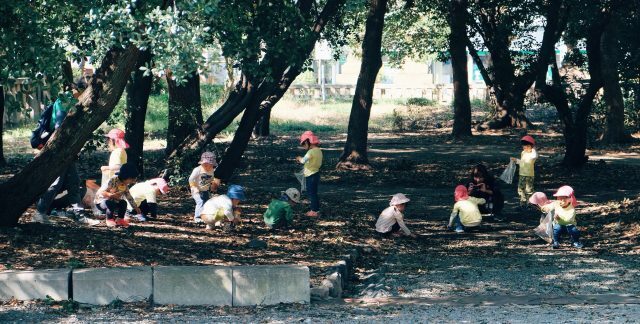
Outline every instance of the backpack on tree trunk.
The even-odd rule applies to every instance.
[[[51,119],[52,121],[53,104],[49,104],[46,108],[42,113],[39,120],[36,128],[32,132],[30,140],[31,147],[35,149],[41,149],[46,143],[52,135],[53,131],[50,127]]]

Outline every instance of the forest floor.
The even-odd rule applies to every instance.
[[[549,197],[560,185],[572,185],[580,202],[577,221],[586,247],[581,250],[573,249],[566,240],[561,250],[553,250],[531,231],[538,225],[539,213],[517,211],[516,185],[501,185],[507,201],[501,220],[488,220],[479,231],[457,234],[445,229],[453,203],[453,187],[465,180],[474,164],[484,163],[495,176],[500,174],[511,156],[519,156],[519,133],[507,131],[480,133],[464,142],[450,139],[448,127],[411,133],[375,133],[370,136],[371,171],[351,172],[334,169],[345,140],[345,134],[321,134],[324,159],[320,190],[322,217],[316,220],[302,216],[307,206],[296,206],[297,215],[293,229],[272,233],[264,228],[260,218],[270,200],[286,188],[300,186],[292,174],[300,168],[293,158],[304,153],[296,144],[296,133],[252,142],[232,182],[246,186],[249,200],[243,207],[245,224],[234,232],[208,231],[192,223],[193,203],[185,183],[172,189],[169,195],[160,199],[161,215],[157,220],[134,224],[127,229],[82,226],[63,219],[55,219],[53,225],[31,224],[32,209],[27,212],[16,228],[0,228],[0,269],[25,269],[149,265],[297,264],[309,266],[313,280],[318,280],[326,267],[354,248],[364,249],[349,298],[340,303],[315,303],[311,305],[252,308],[248,311],[225,309],[191,311],[187,308],[157,308],[137,313],[135,306],[108,312],[110,317],[95,314],[72,317],[38,304],[0,305],[0,318],[57,321],[129,320],[152,321],[173,320],[266,321],[317,320],[324,321],[391,321],[395,313],[404,322],[443,319],[450,321],[487,319],[493,321],[519,321],[514,314],[530,314],[529,320],[550,320],[557,316],[561,321],[582,320],[634,321],[640,312],[637,306],[627,308],[613,304],[639,304],[640,270],[638,235],[640,231],[640,166],[639,145],[600,147],[589,152],[593,157],[581,170],[569,171],[559,165],[563,150],[562,135],[546,130],[534,131],[540,156],[536,166],[536,191],[544,191]],[[411,198],[405,218],[409,228],[419,236],[415,239],[400,237],[380,239],[372,228],[377,216],[388,204],[390,196],[401,191]],[[81,175],[94,178],[101,162],[107,160],[107,152],[96,152],[83,157],[80,164]],[[162,157],[162,150],[146,151],[148,174],[155,174]],[[26,154],[10,158],[10,167],[3,171],[3,178],[16,171],[30,156]],[[269,245],[263,250],[248,248],[247,242],[259,238]],[[36,308],[40,314],[41,318],[28,317]],[[431,305],[427,314],[420,315],[426,305]],[[249,313],[262,317],[246,318]],[[552,317],[535,317],[542,313]]]

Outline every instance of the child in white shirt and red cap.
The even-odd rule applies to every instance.
[[[389,236],[401,229],[405,235],[415,238],[417,236],[411,232],[404,223],[404,217],[403,213],[406,207],[406,204],[411,200],[401,193],[393,195],[389,205],[380,215],[376,223],[376,231],[386,236]]]

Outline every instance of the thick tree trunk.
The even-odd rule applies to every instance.
[[[145,66],[151,61],[152,55],[148,50],[140,51],[134,72],[127,85],[127,90],[125,116],[125,138],[130,146],[127,151],[128,162],[136,164],[141,178],[145,177],[144,176],[143,155],[144,129],[149,97],[154,79],[151,75],[145,76],[144,71],[140,71],[140,67]]]
[[[370,0],[368,13],[366,22],[365,33],[362,44],[362,60],[354,97],[352,104],[348,127],[348,133],[345,145],[339,162],[337,168],[349,169],[353,170],[370,169],[367,152],[368,127],[372,103],[372,98],[376,77],[382,65],[381,50],[381,43],[384,24],[384,16],[386,12],[387,4],[387,0]]]
[[[468,4],[466,0],[451,0],[449,8],[449,25],[451,30],[449,38],[449,45],[452,65],[454,98],[453,104],[454,112],[454,120],[452,132],[453,136],[458,137],[471,136],[471,108],[469,94],[468,72],[467,67],[466,36],[466,26],[467,6]]]
[[[74,81],[72,66],[70,60],[66,60],[62,63],[61,68],[63,79],[64,86],[68,87],[75,82]]]
[[[267,109],[261,113],[259,118],[254,128],[253,133],[254,137],[266,137],[270,136],[270,125],[271,109]]]
[[[548,4],[546,16],[546,24],[540,49],[538,50],[537,62],[517,76],[510,47],[511,41],[506,33],[500,30],[501,26],[495,22],[495,12],[490,11],[482,12],[479,16],[480,24],[477,26],[491,55],[492,69],[486,69],[477,55],[473,53],[474,58],[482,73],[484,79],[490,78],[489,84],[496,98],[497,110],[493,119],[484,125],[494,129],[508,127],[526,128],[532,126],[525,113],[524,101],[527,93],[533,84],[540,69],[546,69],[555,45],[566,26],[567,6],[563,0],[551,0]],[[468,46],[472,51],[473,46]]]
[[[170,174],[185,168],[185,162],[189,159],[193,160],[217,134],[223,130],[242,112],[257,102],[260,106],[259,110],[271,109],[284,94],[295,78],[300,74],[305,60],[309,57],[315,43],[327,22],[334,16],[345,0],[329,0],[318,16],[312,28],[313,37],[306,38],[304,49],[297,53],[285,52],[286,55],[290,55],[289,60],[266,58],[262,61],[272,62],[268,68],[273,71],[272,76],[277,82],[262,80],[259,88],[254,85],[246,75],[242,75],[235,88],[223,105],[210,116],[201,128],[196,129],[178,146],[172,151],[167,160],[167,167]],[[239,161],[247,145],[236,141],[235,147],[239,147],[243,149],[235,149],[231,147],[225,155],[216,171],[216,177],[225,181],[229,179],[237,165],[234,161]],[[299,5],[303,14],[311,8],[312,1],[300,1]],[[255,123],[248,128],[248,134],[237,137],[248,142]],[[290,61],[294,61],[288,67],[279,65],[284,61]],[[249,122],[254,115],[248,114],[246,118]],[[307,9],[301,9],[308,3]],[[247,131],[244,127],[241,132]],[[236,136],[241,135],[236,131]]]
[[[75,158],[92,134],[107,118],[119,100],[137,60],[138,50],[134,46],[126,49],[113,49],[108,52],[100,67],[93,76],[88,88],[80,98],[80,102],[73,111],[68,114],[61,126],[54,133],[49,141],[36,157],[17,174],[8,180],[0,184],[0,226],[14,226],[18,221],[21,215],[33,202]]]
[[[583,166],[587,161],[586,150],[588,134],[588,119],[590,115],[594,99],[603,85],[601,70],[601,48],[602,36],[606,23],[590,26],[586,41],[586,45],[588,60],[588,68],[590,76],[590,81],[586,92],[581,99],[576,112],[573,131],[564,130],[567,144],[563,163],[568,166],[573,168]]]
[[[6,164],[6,159],[5,159],[3,147],[4,147],[3,141],[4,123],[4,117],[5,105],[4,88],[1,84],[0,87],[0,167],[4,167]]]
[[[619,46],[617,38],[617,32],[614,23],[608,25],[602,36],[601,50],[602,54],[602,73],[604,93],[604,101],[607,107],[606,123],[604,126],[604,131],[601,138],[602,142],[607,144],[616,143],[622,143],[630,140],[630,135],[625,132],[624,119],[624,101],[619,78],[618,63],[619,57],[618,50]]]
[[[167,145],[166,152],[171,153],[196,129],[200,128],[203,124],[202,109],[201,104],[199,74],[194,71],[187,79],[186,83],[179,85],[173,80],[168,75],[167,80],[169,96],[168,131],[167,132]]]

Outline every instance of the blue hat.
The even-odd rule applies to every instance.
[[[230,185],[228,191],[227,196],[232,199],[244,200],[246,199],[243,187],[239,185]]]
[[[116,173],[120,179],[125,180],[123,179],[136,178],[138,175],[137,167],[132,163],[126,163],[121,166],[120,170]]]

